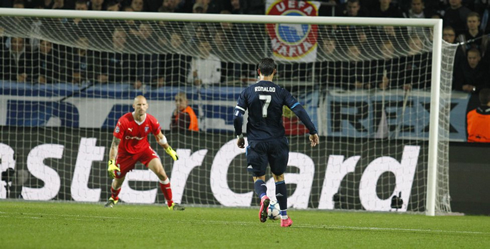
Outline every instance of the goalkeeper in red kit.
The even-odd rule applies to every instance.
[[[143,164],[156,174],[159,179],[161,189],[167,202],[169,210],[184,210],[184,207],[173,202],[172,197],[172,191],[170,185],[170,181],[164,169],[160,159],[156,151],[151,148],[147,138],[150,133],[154,135],[159,145],[163,147],[166,153],[170,155],[174,161],[179,159],[176,153],[170,146],[165,136],[162,134],[160,125],[156,118],[146,112],[148,108],[148,104],[146,98],[140,95],[135,98],[133,104],[134,112],[125,114],[119,119],[113,133],[113,139],[109,154],[108,170],[109,176],[113,178],[111,186],[111,196],[104,207],[113,207],[119,200],[118,196],[127,173],[132,170],[137,162],[141,162]]]

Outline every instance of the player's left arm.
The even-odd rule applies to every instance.
[[[318,133],[316,128],[308,114],[304,108],[290,93],[286,91],[285,94],[285,103],[294,113],[303,123],[308,129],[310,133],[309,139],[312,147],[316,146],[319,142],[319,137],[317,133]]]
[[[156,140],[159,145],[164,148],[165,152],[169,155],[171,156],[174,161],[178,160],[178,156],[177,154],[168,143],[167,139],[164,134],[160,131],[159,133],[155,135]]]

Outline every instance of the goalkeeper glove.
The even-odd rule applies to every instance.
[[[115,178],[115,171],[120,171],[120,168],[116,165],[114,160],[109,160],[108,163],[108,173],[109,177],[114,178]]]
[[[178,160],[179,159],[177,154],[169,145],[165,150],[166,153],[171,156],[174,161]]]

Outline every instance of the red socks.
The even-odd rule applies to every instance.
[[[160,187],[167,202],[167,204],[169,207],[172,206],[173,202],[172,197],[172,192],[170,184],[170,182],[166,183],[167,184],[160,183]]]
[[[118,200],[118,196],[121,190],[121,188],[117,189],[119,190],[114,190],[112,186],[111,187],[111,196],[113,199],[114,200]]]

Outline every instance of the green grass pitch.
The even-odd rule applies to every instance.
[[[289,228],[282,228],[279,221],[258,222],[258,209],[195,207],[188,207],[184,212],[170,211],[160,205],[139,205],[119,204],[113,208],[103,208],[103,204],[86,204],[63,202],[42,202],[8,201],[2,200],[0,204],[0,248],[490,248],[490,216],[443,216],[429,217],[422,215],[391,213],[350,212],[299,210],[288,210],[295,224]]]

